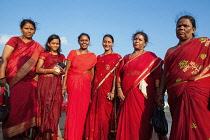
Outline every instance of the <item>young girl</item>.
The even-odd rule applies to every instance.
[[[61,50],[61,43],[60,39],[58,35],[51,35],[48,39],[45,46],[45,52],[41,53],[38,62],[36,69],[36,73],[40,73],[39,77],[38,86],[38,98],[40,114],[39,114],[40,119],[39,123],[41,135],[40,136],[44,139],[42,140],[53,139],[57,139],[58,125],[61,110],[62,98],[62,75],[64,72],[62,68],[58,67],[57,68],[58,63],[66,61],[65,60],[65,56],[62,54],[60,54]]]

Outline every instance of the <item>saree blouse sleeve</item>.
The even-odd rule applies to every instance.
[[[76,55],[76,50],[71,50],[67,57],[67,61],[68,60],[72,62],[74,58]]]
[[[12,46],[10,47],[16,48],[18,43],[18,37],[13,37],[11,38],[10,38],[6,44],[7,45]]]
[[[46,52],[44,52],[40,54],[39,59],[42,59],[44,62],[46,57]]]

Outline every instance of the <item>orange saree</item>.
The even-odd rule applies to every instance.
[[[94,53],[90,53],[78,55],[76,54],[76,50],[72,50],[69,54],[67,58],[71,63],[71,66],[67,74],[67,92],[68,94],[67,113],[65,125],[65,131],[64,138],[68,140],[82,140],[84,128],[84,124],[85,122],[89,104],[90,102],[91,82],[91,72],[87,73],[84,71],[87,71],[91,69],[95,64],[97,60],[96,61],[96,57]]]

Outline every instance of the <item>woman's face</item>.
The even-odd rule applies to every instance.
[[[187,40],[193,37],[193,33],[195,32],[195,28],[193,27],[191,22],[190,20],[186,18],[183,18],[179,20],[176,26],[176,35],[179,40]]]
[[[146,43],[143,35],[139,34],[137,34],[134,38],[133,42],[133,46],[135,50],[145,49],[143,48],[145,47],[147,43]]]
[[[106,51],[112,50],[112,48],[114,44],[111,38],[109,37],[105,37],[103,40],[102,44],[104,48],[105,52]]]
[[[31,39],[35,33],[35,29],[33,25],[29,23],[26,23],[21,29],[22,35],[24,38]]]
[[[59,39],[54,39],[48,43],[49,48],[50,46],[50,51],[53,52],[57,52],[57,51],[60,46],[60,44]]]
[[[81,49],[87,49],[90,43],[90,42],[89,38],[85,35],[82,35],[79,40],[78,42],[80,46]]]

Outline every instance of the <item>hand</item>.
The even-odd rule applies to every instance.
[[[0,80],[0,86],[3,87],[6,85],[6,77],[5,77],[1,79]]]
[[[61,70],[60,74],[63,75],[65,74],[65,70],[61,68],[59,69]]]
[[[66,89],[62,88],[62,95],[65,96],[67,95],[64,93],[66,93]]]
[[[156,100],[155,101],[157,106],[163,110],[164,110],[164,95],[160,94],[159,93],[156,97]]]
[[[55,67],[54,69],[53,67],[53,74],[57,76],[60,75],[61,71],[59,67]]]
[[[121,88],[118,88],[118,98],[119,96],[120,100],[124,101],[122,100],[125,100],[125,97]]]
[[[107,98],[110,102],[111,101],[114,99],[114,93],[111,92],[107,94]]]

